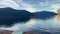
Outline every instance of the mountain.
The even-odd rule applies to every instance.
[[[32,16],[33,14],[25,10],[16,10],[8,7],[6,8],[0,8],[0,25],[8,25],[8,26],[18,22],[22,23],[20,22],[25,22],[29,20]]]
[[[34,18],[41,19],[45,19],[50,18],[58,14],[56,14],[56,13],[48,11],[42,11],[33,13],[34,14]]]

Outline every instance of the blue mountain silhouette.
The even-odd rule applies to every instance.
[[[34,14],[34,18],[36,18],[39,19],[37,18],[41,19],[45,19],[50,18],[58,14],[55,14],[57,13],[46,11],[42,11],[38,12],[35,12]]]
[[[8,7],[6,8],[0,8],[0,25],[8,25],[8,26],[18,22],[22,23],[20,22],[25,22],[29,20],[31,17],[32,15],[33,14],[25,10],[16,10]]]

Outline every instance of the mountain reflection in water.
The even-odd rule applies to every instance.
[[[58,15],[53,16],[50,18],[47,17],[47,19],[44,19],[42,18],[42,19],[39,18],[38,20],[37,18],[34,18],[35,22],[34,23],[31,23],[31,21],[33,22],[33,20],[31,19],[30,24],[31,26],[27,25],[29,28],[28,28],[29,30],[27,32],[45,32],[45,33],[48,32],[48,33],[53,33],[54,34],[60,33],[60,19],[59,20],[60,16]],[[27,23],[29,23],[27,22]],[[32,25],[31,25],[32,24]],[[24,28],[25,28],[25,27]]]
[[[60,16],[58,15],[53,16],[55,17],[51,16],[53,17],[49,19],[47,16],[47,19],[42,19],[44,18],[40,19],[36,19],[38,20],[34,23],[36,23],[34,26],[36,29],[48,32],[53,32],[51,33],[55,32],[53,33],[58,32],[60,32]]]

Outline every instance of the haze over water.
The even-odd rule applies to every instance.
[[[45,31],[50,33],[57,33],[57,32],[60,32],[60,16],[59,15],[55,15],[54,17],[50,18],[47,17],[48,18],[43,20],[43,19],[33,19],[33,20],[32,19],[29,21],[30,23],[27,22],[28,23],[27,25],[29,26],[27,27],[28,28],[27,31],[31,31],[31,32],[34,32],[34,30],[33,29],[35,29],[35,30]],[[17,33],[14,33],[17,34],[18,33],[18,34],[20,34],[20,31],[17,31]],[[21,34],[23,33],[22,31]],[[29,25],[28,24],[29,24]],[[25,28],[25,27],[24,27]],[[29,27],[29,28],[28,27]],[[36,31],[37,32],[37,31]]]

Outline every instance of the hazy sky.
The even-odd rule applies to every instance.
[[[0,0],[0,5],[1,9],[3,7],[10,7],[15,9],[19,9],[19,10],[23,9],[27,10],[31,12],[39,11],[44,10],[57,12],[55,11],[60,8],[60,0]]]

